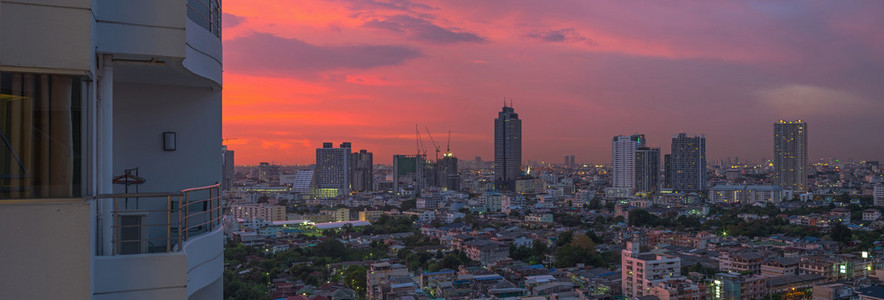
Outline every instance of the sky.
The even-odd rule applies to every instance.
[[[223,91],[223,134],[229,148],[236,151],[236,164],[311,164],[323,142],[351,142],[354,149],[373,151],[375,163],[390,163],[392,155],[416,153],[415,124],[420,128],[423,144],[433,158],[433,148],[426,127],[443,152],[448,147],[459,158],[493,160],[493,122],[507,98],[523,121],[523,159],[561,163],[565,154],[575,155],[577,162],[609,163],[612,136],[645,133],[648,143],[668,153],[673,133],[705,134],[709,161],[734,157],[755,160],[772,157],[773,123],[781,119],[807,121],[810,157],[884,161],[884,1],[534,1],[506,0],[466,1],[352,0],[226,0],[223,9],[224,84]]]

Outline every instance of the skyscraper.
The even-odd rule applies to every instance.
[[[635,177],[636,149],[643,146],[645,142],[644,135],[640,134],[636,134],[631,136],[615,136],[612,140],[612,163],[613,187],[627,189],[631,192],[635,187]]]
[[[668,166],[669,168],[669,182],[673,190],[684,192],[697,192],[706,190],[706,172],[705,139],[704,135],[699,135],[691,137],[684,133],[680,133],[672,137],[671,152]]]
[[[350,161],[351,152],[350,143],[346,142],[341,144],[341,148],[334,148],[332,143],[325,142],[322,148],[316,148],[316,163],[314,173],[314,179],[316,186],[316,196],[322,198],[332,198],[350,193]]]
[[[351,176],[352,190],[361,192],[373,190],[373,154],[364,149],[357,152],[352,153],[350,161],[351,163],[351,171],[350,169]]]
[[[409,189],[414,193],[418,195],[425,184],[424,175],[424,166],[425,156],[421,155],[393,155],[393,193],[398,195],[401,194],[407,194]]]
[[[576,168],[575,155],[565,155],[565,162],[563,166],[567,168]]]
[[[440,186],[448,190],[460,190],[460,177],[458,169],[458,159],[451,153],[447,153],[437,162],[438,166]]]
[[[787,121],[781,120],[774,124],[774,174],[776,184],[785,189],[790,189],[794,192],[799,193],[807,193],[807,123],[800,120],[794,121]]]
[[[659,186],[660,162],[660,148],[654,147],[639,147],[635,152],[635,193],[650,194],[655,194],[658,190]]]
[[[501,188],[512,189],[514,186],[514,181],[521,173],[521,140],[522,136],[521,125],[521,121],[512,107],[504,106],[495,121],[495,145],[494,149],[495,161],[495,180],[498,187]]]
[[[234,166],[235,161],[234,158],[234,150],[228,150],[227,146],[223,144],[222,149],[222,182],[221,186],[223,190],[229,190],[232,186],[232,182],[234,178],[235,173]]]

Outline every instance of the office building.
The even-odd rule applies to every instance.
[[[514,185],[514,180],[521,175],[521,161],[522,139],[521,121],[512,107],[504,106],[498,116],[494,123],[495,133],[494,155],[495,157],[495,182],[498,188],[512,190]]]
[[[272,185],[277,185],[279,182],[280,169],[278,165],[274,165],[267,162],[260,162],[257,169],[257,173],[258,181],[264,183],[268,183]]]
[[[636,149],[643,146],[645,142],[644,135],[637,134],[630,136],[615,136],[612,140],[612,165],[613,187],[619,189],[628,190],[627,194],[631,194],[635,187]]]
[[[316,164],[314,170],[314,180],[316,187],[315,196],[319,198],[332,198],[349,194],[350,190],[350,168],[351,148],[349,142],[342,143],[340,148],[334,148],[332,143],[326,142],[323,147],[316,149]]]
[[[222,146],[222,190],[228,190],[232,187],[232,183],[234,179],[235,174],[234,163],[234,150],[228,150],[227,146]]]
[[[793,121],[787,121],[781,120],[774,124],[774,174],[776,184],[785,189],[789,189],[796,193],[805,193],[808,191],[807,180],[808,175],[807,170],[808,163],[807,134],[807,123],[801,120]]]
[[[295,178],[292,184],[292,192],[302,194],[308,194],[312,193],[312,189],[315,188],[314,175],[314,170],[300,170],[295,174]]]
[[[350,161],[351,163],[351,168],[350,172],[352,175],[352,190],[358,192],[373,191],[373,154],[364,149],[357,152],[352,153]]]
[[[660,167],[660,148],[654,147],[641,147],[635,150],[635,171],[634,190],[636,194],[651,195],[657,194],[659,189]]]
[[[706,159],[705,136],[699,135],[690,137],[684,133],[680,133],[672,137],[671,151],[667,165],[668,169],[667,180],[671,188],[676,191],[683,192],[700,192],[706,190]]]
[[[223,172],[219,151],[221,147],[222,66],[220,29],[221,11],[219,1],[48,1],[24,0],[0,2],[0,134],[0,235],[3,245],[0,256],[0,299],[222,299],[223,241],[220,192]],[[196,5],[208,5],[199,14],[192,13]]]

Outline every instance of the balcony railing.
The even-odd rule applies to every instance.
[[[183,244],[190,238],[214,230],[221,225],[222,207],[219,184],[209,186],[186,189],[176,193],[144,193],[103,195],[97,198],[112,200],[112,236],[113,255],[173,252],[180,251]]]
[[[222,22],[221,1],[219,0],[187,0],[187,16],[194,22],[207,30],[219,38],[221,37],[221,26]]]

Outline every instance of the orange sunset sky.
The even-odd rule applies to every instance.
[[[493,159],[493,121],[505,98],[511,99],[523,122],[523,159],[561,162],[565,154],[574,154],[579,162],[609,162],[612,135],[642,133],[666,154],[673,133],[706,134],[709,160],[736,156],[754,160],[771,157],[773,123],[780,119],[800,119],[808,121],[811,159],[827,157],[884,160],[884,83],[884,1],[502,1],[359,1],[225,0],[224,5],[224,133],[225,143],[236,152],[236,164],[255,164],[263,160],[280,164],[312,164],[321,142],[352,142],[354,148],[373,151],[376,163],[390,163],[393,154],[415,153],[415,124],[419,124],[426,148],[433,148],[423,128],[428,126],[443,149],[451,129],[451,150],[462,159]]]

